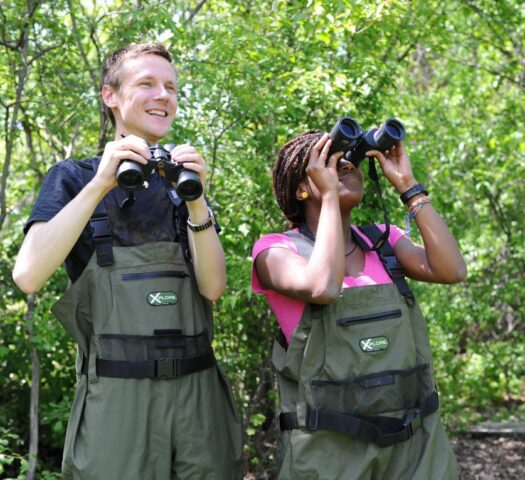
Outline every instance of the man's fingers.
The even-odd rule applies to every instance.
[[[143,157],[143,158],[147,159],[151,158],[151,153],[145,140],[139,137],[131,135],[119,140],[112,142],[111,148],[114,152],[131,151],[135,152]]]
[[[197,153],[185,153],[180,155],[176,155],[176,158],[172,157],[172,160],[176,160],[177,163],[183,163],[190,162],[202,164],[204,163],[204,159]]]

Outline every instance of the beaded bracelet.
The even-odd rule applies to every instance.
[[[414,219],[418,212],[423,208],[426,203],[431,203],[431,199],[427,196],[423,196],[415,201],[414,203],[410,205],[408,213],[405,217],[405,236],[410,238],[411,232],[411,220]]]

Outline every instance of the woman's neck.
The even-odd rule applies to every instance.
[[[345,232],[345,241],[350,234],[351,230],[351,216],[349,212],[347,215],[342,216],[342,231]],[[305,223],[308,228],[313,235],[316,236],[319,222],[319,218],[318,216],[314,218],[306,218]]]

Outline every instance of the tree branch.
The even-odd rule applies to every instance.
[[[183,24],[185,26],[190,23],[197,14],[199,12],[206,2],[206,0],[199,0],[197,6],[190,12],[189,16]]]

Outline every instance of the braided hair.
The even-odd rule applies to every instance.
[[[309,130],[292,139],[281,148],[278,154],[272,171],[273,177],[273,188],[276,199],[281,209],[285,216],[291,223],[292,227],[296,227],[305,221],[304,204],[296,199],[296,193],[299,183],[305,179],[310,153],[312,148],[319,140],[322,136],[324,132],[320,130]]]

